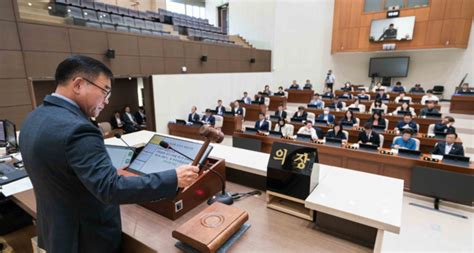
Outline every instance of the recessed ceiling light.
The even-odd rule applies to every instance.
[[[30,2],[28,2],[28,6],[32,6],[32,3]]]

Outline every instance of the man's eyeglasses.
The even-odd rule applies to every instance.
[[[112,90],[108,90],[102,87],[87,79],[83,77],[80,77],[83,79],[94,86],[98,88],[104,92],[104,98],[108,100],[110,98]]]

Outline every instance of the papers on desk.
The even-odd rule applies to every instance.
[[[33,187],[29,178],[30,177],[26,177],[19,180],[0,186],[0,192],[6,197],[10,196],[14,194],[22,192],[33,188]]]

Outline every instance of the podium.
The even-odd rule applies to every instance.
[[[222,184],[218,176],[211,172],[209,170],[213,170],[221,174],[225,181],[225,160],[209,157],[206,161],[204,168],[210,168],[207,170],[203,170],[196,180],[193,184],[179,191],[177,195],[172,199],[166,199],[154,202],[145,203],[139,204],[148,209],[172,220],[175,220],[210,198],[222,189]],[[125,176],[138,176],[138,175],[126,169],[119,169],[118,174]]]

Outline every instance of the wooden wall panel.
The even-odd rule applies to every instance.
[[[184,46],[183,42],[176,40],[165,40],[163,41],[164,57],[169,58],[184,58]]]
[[[31,101],[28,88],[26,79],[0,79],[0,107],[14,106],[23,105],[31,105]]]
[[[0,50],[0,78],[26,78],[23,59],[21,51],[4,51]]]
[[[428,23],[427,34],[426,33],[425,45],[439,45],[441,41],[441,35],[443,24],[443,20],[433,20]]]
[[[184,66],[188,67],[187,68],[187,73],[201,73],[202,71],[202,64],[200,59],[198,58],[185,58]]]
[[[159,38],[141,37],[138,40],[139,50],[140,56],[151,56],[162,57],[164,56],[163,49],[163,39]]]
[[[381,173],[380,169],[381,165],[378,163],[367,164],[367,162],[368,161],[359,159],[353,158],[349,158],[347,159],[346,168],[364,172],[375,174],[379,174]]]
[[[140,60],[141,72],[147,75],[160,74],[164,74],[165,72],[164,62],[164,58],[160,57],[146,57],[142,56],[144,57],[140,57]]]
[[[202,54],[201,45],[198,43],[193,43],[189,42],[187,43],[183,43],[184,49],[184,57],[188,59],[193,59],[193,60],[197,59],[201,60],[199,59],[204,55]]]
[[[13,0],[1,0],[0,3],[0,20],[3,20],[14,21],[15,19],[12,1],[15,1]]]
[[[227,60],[217,60],[217,65],[216,72],[219,73],[226,73],[231,72],[230,69],[230,62]]]
[[[108,40],[109,48],[115,50],[116,55],[138,56],[139,55],[138,44],[138,37],[133,35],[129,35],[113,33],[108,33]]]
[[[213,73],[217,72],[217,60],[214,60],[208,59],[208,61],[202,63],[202,67],[201,72],[204,73]]]
[[[24,23],[18,23],[19,33],[23,49],[23,50],[28,51],[56,52],[69,52],[71,51],[68,32],[68,29],[64,27],[53,26],[47,25],[43,25]]]
[[[15,22],[5,21],[0,21],[0,49],[9,50],[21,50],[20,42],[18,36],[18,34]]]
[[[140,58],[137,56],[130,56],[116,55],[115,59],[111,59],[110,64],[111,69],[113,72],[115,77],[116,76],[120,76],[124,77],[131,76],[137,76],[141,75],[140,64]]]
[[[428,28],[428,22],[417,22],[415,28],[414,27],[413,39],[413,45],[422,47],[421,46],[425,45],[425,41]]]
[[[32,111],[32,106],[30,105],[24,105],[22,106],[4,107],[0,107],[0,118],[4,119],[8,119],[16,124],[17,132],[21,127],[28,114]]]
[[[399,167],[395,165],[384,165],[382,174],[385,176],[392,177],[404,180],[404,184],[405,188],[409,188],[410,186],[411,170],[404,170]]]
[[[242,72],[241,69],[241,61],[229,61],[229,71],[227,72]]]
[[[185,66],[185,63],[184,58],[164,58],[165,60],[165,74],[178,74],[182,73],[181,70],[182,66]]]
[[[79,29],[69,29],[69,36],[71,44],[71,50],[73,54],[105,54],[108,48],[107,36],[106,32],[94,31]]]
[[[350,14],[350,22],[349,27],[354,28],[359,27],[359,25],[361,21],[361,15],[363,11],[364,4],[364,0],[354,0],[352,2]]]
[[[443,19],[444,17],[445,12],[446,8],[446,0],[430,0],[430,14],[429,18],[430,20]]]
[[[25,62],[28,77],[34,78],[54,78],[55,71],[59,63],[63,61],[63,60],[71,54],[63,53],[41,52],[24,52]]]
[[[462,11],[463,4],[463,0],[449,0],[446,5],[445,16],[445,18],[451,19],[456,18],[461,18],[463,14]]]
[[[468,19],[472,19],[474,16],[474,1],[470,0],[464,0],[463,3],[461,10],[462,14],[461,15],[462,18]]]
[[[33,104],[34,109],[35,108],[43,104],[44,98],[48,95],[52,94],[55,90],[56,89],[56,85],[55,81],[51,80],[45,80],[41,81],[33,81],[33,88],[36,104]]]

